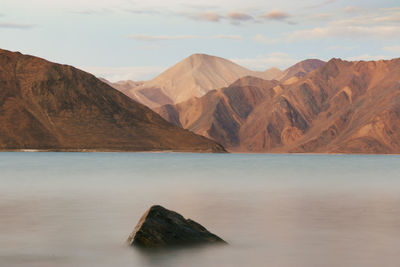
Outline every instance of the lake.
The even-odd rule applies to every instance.
[[[0,154],[0,266],[115,266],[203,266],[269,266],[273,267],[352,266],[398,266],[400,250],[400,157],[391,155],[282,155],[260,154],[192,154],[170,153],[85,153],[5,152]],[[227,246],[216,246],[145,253],[124,243],[143,213],[153,204],[159,204],[198,222],[231,244]]]

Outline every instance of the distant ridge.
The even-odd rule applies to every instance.
[[[245,76],[252,76],[270,80],[275,78],[282,74],[280,70],[276,68],[269,69],[263,72],[251,71],[233,62],[223,58],[202,54],[194,54],[177,63],[155,78],[149,81],[136,83],[129,81],[114,83],[109,83],[114,87],[134,99],[152,108],[167,104],[173,104],[185,101],[193,97],[201,97],[211,90],[227,86],[236,80]]]
[[[155,110],[166,119],[176,124],[223,143],[229,150],[238,152],[307,153],[400,153],[400,59],[373,61],[359,61],[351,62],[333,58],[327,63],[316,60],[307,60],[288,68],[281,77],[281,81],[266,81],[253,77],[244,77],[227,87],[212,91],[200,98],[194,98],[176,105],[166,105]]]

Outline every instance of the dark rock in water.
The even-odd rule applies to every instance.
[[[142,217],[132,233],[127,240],[131,246],[136,246],[148,248],[153,248],[192,245],[212,243],[218,244],[226,244],[226,242],[214,234],[210,233],[205,227],[190,219],[186,219],[181,215],[173,211],[168,210],[161,206],[155,205],[150,208]]]

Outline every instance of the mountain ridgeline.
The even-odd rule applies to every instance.
[[[284,73],[275,67],[262,72],[254,71],[249,70],[231,61],[219,57],[202,54],[194,54],[179,62],[152,80],[143,82],[123,81],[109,84],[135,100],[151,108],[155,108],[167,104],[174,104],[182,102],[194,97],[201,97],[211,90],[228,86],[236,80],[245,76],[252,76],[268,80],[275,79]]]
[[[70,66],[57,64],[38,58],[0,49],[0,150],[15,150],[26,149],[76,151],[159,151],[163,150],[205,152],[225,152],[225,147],[231,152],[307,153],[400,153],[400,59],[350,62],[335,58],[327,62],[314,59],[302,61],[283,71],[274,68],[261,72],[250,71],[226,59],[200,54],[191,55],[152,80],[144,82],[125,81],[114,83],[98,79],[92,75]]]
[[[57,64],[35,57],[0,49],[0,150],[13,150],[26,149],[79,151],[86,150],[117,151],[148,151],[163,150],[209,152],[225,152],[224,148],[215,142],[173,125],[145,106],[134,101],[98,79],[92,75],[70,66]]]
[[[177,125],[213,139],[224,145],[231,151],[244,152],[299,153],[400,153],[400,59],[350,62],[332,58],[329,62],[311,61],[300,62],[282,73],[278,80],[267,81],[253,77],[243,77],[227,87],[214,90],[199,98],[194,98],[175,105],[165,105],[155,110],[166,119]]]

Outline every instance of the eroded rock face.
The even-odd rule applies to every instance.
[[[201,225],[190,219],[185,219],[182,215],[158,205],[155,205],[150,208],[142,217],[128,239],[128,243],[132,246],[137,246],[147,248],[156,248],[180,246],[213,243],[218,244],[226,244],[226,242],[219,237],[209,231]]]
[[[90,74],[70,66],[57,64],[35,57],[0,49],[0,150],[36,149],[41,150],[64,151],[150,151],[169,150],[187,152],[225,152],[224,148],[215,142],[186,130],[177,127],[167,122],[148,108],[136,102],[111,87]]]
[[[359,153],[400,154],[400,58],[391,60],[369,61],[358,61],[350,62],[337,59],[333,59],[326,63],[319,61],[305,61],[290,68],[288,80],[284,77],[279,81],[265,81],[252,77],[244,77],[228,87],[212,91],[200,98],[194,98],[168,107],[164,106],[156,110],[162,117],[179,126],[217,141],[232,152],[285,153]]]

